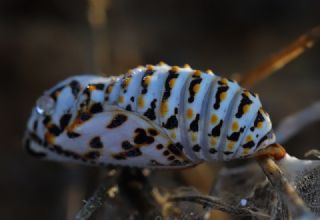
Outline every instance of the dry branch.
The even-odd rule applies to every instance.
[[[288,181],[280,169],[276,164],[273,159],[266,157],[259,157],[258,161],[261,167],[271,183],[280,194],[281,198],[286,202],[290,209],[293,215],[294,219],[303,219],[316,220],[316,217],[312,214],[298,194],[294,188]]]
[[[97,189],[93,195],[86,201],[83,207],[79,210],[74,219],[77,220],[86,220],[90,218],[95,211],[101,207],[108,198],[113,197],[112,193],[114,193],[115,192],[110,189],[112,189],[116,186],[118,175],[118,173],[111,173],[111,175],[107,175],[103,182]]]
[[[299,56],[307,49],[311,48],[314,44],[320,37],[320,26],[317,26],[310,31],[304,34],[287,46],[287,47],[275,54],[255,68],[245,73],[241,78],[240,82],[244,87],[249,87],[270,75],[276,71],[280,69],[293,60]]]
[[[174,196],[169,199],[169,201],[174,202],[183,202],[181,201],[187,202],[191,202],[200,204],[207,208],[219,210],[235,216],[254,216],[267,217],[269,216],[262,213],[251,210],[249,208],[237,207],[233,205],[230,205],[226,203],[217,197],[200,195],[183,195],[181,196]]]
[[[119,188],[119,194],[128,201],[132,205],[134,209],[138,211],[139,217],[143,219],[147,219],[162,218],[161,210],[154,197],[152,192],[153,188],[148,179],[143,173],[141,169],[137,168],[124,168],[118,180]]]

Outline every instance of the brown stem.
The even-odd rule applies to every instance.
[[[272,144],[267,147],[264,148],[256,152],[255,155],[256,158],[272,158],[276,160],[280,160],[285,157],[286,153],[286,152],[285,148],[282,145],[275,143],[276,144]]]
[[[280,169],[275,162],[271,157],[258,157],[258,162],[271,183],[276,189],[280,194],[282,198],[289,206],[294,218],[298,219],[302,218],[311,220],[316,219],[307,207],[294,188],[288,181]]]
[[[285,48],[272,56],[268,59],[261,63],[260,65],[244,74],[243,75],[240,81],[241,85],[245,87],[249,87],[270,75],[276,71],[280,69],[303,53],[306,49],[311,48],[314,44],[320,37],[320,26],[317,26],[310,31],[304,34],[290,44]]]

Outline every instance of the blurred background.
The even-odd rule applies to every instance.
[[[233,73],[242,73],[254,67],[273,53],[284,47],[301,34],[320,23],[320,1],[277,0],[259,1],[213,1],[165,0],[159,1],[137,0],[88,0],[51,1],[29,0],[1,0],[0,5],[0,64],[1,68],[0,107],[1,122],[0,133],[1,140],[0,171],[2,175],[0,183],[0,207],[1,219],[69,219],[79,207],[82,199],[87,198],[98,183],[99,169],[78,166],[70,167],[56,163],[39,161],[30,157],[23,151],[21,141],[29,113],[37,97],[46,89],[69,76],[88,72],[109,75],[116,75],[140,64],[155,64],[162,60],[171,65],[182,65],[186,63],[197,69],[212,69],[218,74],[230,77]],[[286,116],[306,107],[320,98],[320,43],[280,71],[252,88],[255,92],[259,93],[266,109],[270,114],[275,126]],[[319,148],[319,135],[320,123],[316,122],[293,138],[285,145],[290,153],[298,157],[311,148]],[[192,171],[188,174],[192,186],[208,188],[212,180],[208,179],[208,183],[197,183],[192,176]],[[165,174],[172,173],[179,175],[179,171],[172,171]]]

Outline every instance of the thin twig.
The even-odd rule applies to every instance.
[[[66,215],[65,219],[71,219],[74,217],[74,213],[82,206],[82,201],[81,201],[84,196],[86,189],[85,180],[88,174],[86,171],[77,167],[66,166],[64,172],[66,184],[66,192],[64,193],[66,196]]]
[[[268,59],[263,62],[258,66],[250,71],[247,72],[241,77],[240,84],[246,87],[249,87],[280,69],[303,53],[307,49],[311,48],[314,44],[320,37],[320,26],[317,26],[310,31],[304,34],[290,44],[285,48],[279,52],[275,54]]]
[[[274,160],[268,157],[259,157],[258,161],[261,167],[271,183],[276,189],[280,194],[282,198],[288,205],[295,219],[303,219],[316,220],[316,217],[312,214],[298,194],[294,188],[288,181],[285,177],[280,169],[274,161]]]
[[[245,208],[239,207],[232,205],[230,205],[224,202],[220,199],[216,197],[200,195],[184,195],[182,196],[174,196],[169,199],[170,202],[179,202],[184,201],[197,203],[209,208],[219,210],[235,216],[256,216],[267,217],[269,216],[262,213],[251,210],[247,207]]]
[[[282,143],[283,143],[296,134],[308,125],[320,120],[320,101],[318,101],[304,109],[298,112],[288,116],[283,119],[278,126],[276,130],[276,132],[277,142]]]
[[[143,219],[147,219],[162,218],[161,210],[154,197],[152,193],[153,188],[148,179],[143,173],[141,169],[135,168],[124,168],[118,180],[120,194],[122,197],[127,199],[138,212],[139,217]]]
[[[114,190],[112,190],[116,185],[118,174],[119,173],[112,173],[112,175],[108,175],[103,182],[97,189],[93,195],[87,200],[83,207],[79,210],[74,219],[77,220],[85,220],[89,219],[96,210],[102,206],[107,198],[112,197],[113,197]]]
[[[308,151],[303,155],[306,157],[308,157],[313,156],[318,158],[319,160],[320,158],[320,150],[316,149],[312,149]]]

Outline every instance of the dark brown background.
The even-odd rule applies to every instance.
[[[90,193],[96,184],[96,169],[83,167],[67,168],[61,164],[38,161],[26,155],[21,146],[21,141],[30,109],[41,92],[68,76],[86,72],[104,72],[110,76],[125,72],[128,68],[147,63],[155,64],[162,60],[172,65],[180,65],[187,63],[198,69],[212,68],[216,73],[229,76],[233,73],[246,71],[274,52],[287,45],[291,41],[320,22],[320,4],[319,0],[309,1],[290,0],[282,1],[275,0],[257,1],[205,1],[167,0],[157,1],[139,0],[135,1],[123,0],[111,1],[108,6],[106,23],[100,30],[93,34],[87,19],[87,1],[71,0],[66,1],[14,0],[1,0],[0,5],[0,64],[1,68],[0,107],[1,122],[0,131],[1,143],[0,166],[1,179],[0,184],[0,219],[66,219],[67,195],[71,191],[76,191],[74,201],[80,201],[86,194],[77,188],[77,184],[86,185]],[[253,88],[260,95],[265,107],[270,113],[275,125],[285,116],[305,107],[319,99],[320,83],[320,43],[312,49],[277,73]],[[300,156],[309,148],[319,148],[319,123],[315,123],[289,142],[286,146],[292,154]],[[74,187],[67,187],[71,181]],[[80,204],[75,204],[74,210]]]

